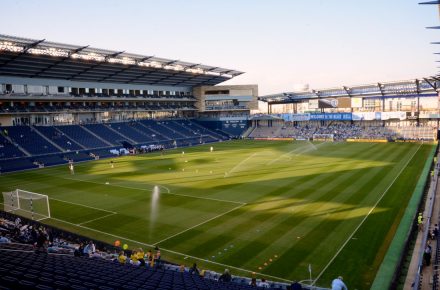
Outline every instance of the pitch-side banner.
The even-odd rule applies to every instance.
[[[352,120],[357,121],[361,121],[365,120],[367,121],[372,120],[376,120],[376,113],[374,112],[353,112],[352,115]],[[378,120],[380,120],[380,115],[379,118]]]
[[[306,113],[302,114],[292,114],[292,121],[309,121],[310,119],[310,114]]]
[[[321,113],[317,114],[310,114],[310,120],[315,120],[319,121],[324,120],[342,120],[340,121],[352,120],[352,113]]]

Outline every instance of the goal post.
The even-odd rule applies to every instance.
[[[2,193],[3,201],[2,203],[4,211],[9,212],[34,220],[39,220],[49,218],[51,217],[50,211],[49,200],[48,196],[43,194],[36,193],[19,189],[15,189],[17,190]]]
[[[313,134],[313,141],[334,141],[334,134]]]

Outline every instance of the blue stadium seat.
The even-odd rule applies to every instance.
[[[127,137],[121,134],[124,132],[115,132],[115,131],[111,129],[111,124],[107,125],[103,124],[88,124],[83,126],[89,130],[92,131],[92,132],[108,142],[114,145],[121,145],[123,141],[127,141]]]
[[[5,128],[8,132],[8,135],[13,141],[18,144],[27,151],[33,155],[37,155],[44,154],[60,152],[60,150],[58,149],[41,136],[32,128],[28,126],[14,126],[10,127],[3,127],[3,131]]]
[[[71,151],[80,150],[84,149],[73,140],[69,138],[62,132],[61,132],[55,128],[57,127],[47,126],[37,126],[39,127],[35,127],[38,131],[44,135],[53,142],[62,148]]]
[[[76,142],[89,149],[92,148],[98,148],[109,147],[110,145],[100,140],[100,139],[86,131],[81,126],[77,125],[67,125],[63,126],[58,126],[57,129],[61,131],[65,134],[71,139],[75,140]]]
[[[1,134],[0,136],[0,159],[7,158],[11,158],[25,156],[24,152],[23,152],[16,147],[15,145],[10,142],[4,137]]]

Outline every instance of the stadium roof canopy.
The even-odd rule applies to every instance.
[[[43,40],[30,39],[4,35],[0,35],[0,75],[35,78],[49,78],[80,81],[123,83],[149,85],[190,86],[215,85],[230,79],[243,73],[239,71],[193,63],[150,56],[92,48],[88,46],[80,46],[50,42]]]
[[[426,95],[437,95],[440,88],[437,87],[437,81],[440,81],[440,78],[432,77],[428,78],[401,81],[377,83],[365,85],[347,86],[300,92],[286,92],[277,94],[273,94],[259,97],[259,100],[272,104],[282,104],[297,103],[306,100],[322,98],[355,97],[390,97]]]

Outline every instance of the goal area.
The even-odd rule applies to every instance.
[[[6,192],[2,192],[2,198],[1,205],[4,211],[13,213],[24,217],[29,219],[36,220],[40,220],[45,219],[51,217],[50,212],[49,199],[47,195],[32,192],[18,189],[12,191]]]
[[[334,134],[313,134],[313,141],[334,141]]]

